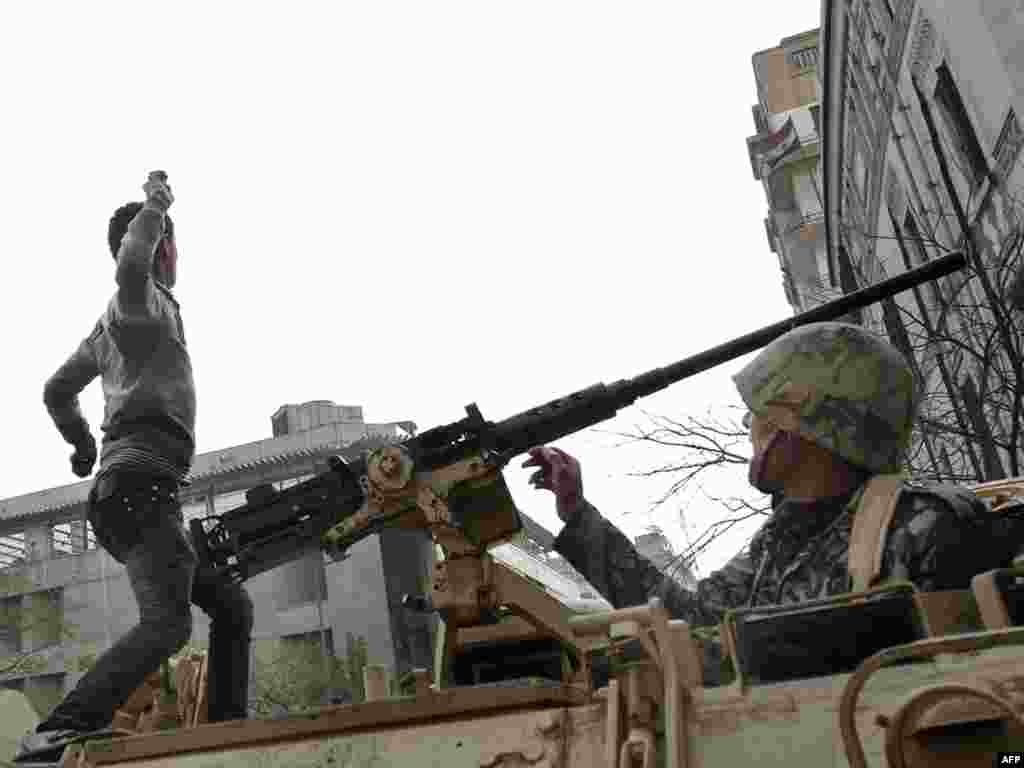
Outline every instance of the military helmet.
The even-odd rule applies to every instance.
[[[914,374],[904,357],[895,348],[856,325],[830,322],[809,324],[790,331],[767,346],[733,378],[741,396],[752,413],[833,452],[852,463],[877,473],[898,473],[908,445],[917,402],[917,389]]]

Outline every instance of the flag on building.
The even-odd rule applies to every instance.
[[[754,172],[755,178],[760,179],[773,170],[780,161],[800,147],[799,138],[791,116],[780,129],[772,133],[748,139],[748,147]]]

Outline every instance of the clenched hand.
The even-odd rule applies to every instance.
[[[551,491],[555,496],[558,515],[564,522],[569,523],[575,518],[584,499],[582,485],[581,469],[578,461],[560,449],[544,446],[532,448],[528,452],[530,458],[523,463],[523,468],[534,467],[540,468],[530,476],[529,481],[534,487]]]
[[[146,207],[160,211],[164,215],[174,202],[174,197],[169,184],[166,172],[162,171],[154,171],[149,174],[147,182],[142,186],[146,196]]]
[[[89,477],[97,458],[97,446],[95,440],[91,434],[87,434],[85,440],[77,446],[70,458],[73,473],[80,478],[84,478]]]

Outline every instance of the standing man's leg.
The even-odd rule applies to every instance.
[[[208,722],[247,719],[251,636],[253,624],[253,606],[251,598],[243,585],[232,583],[227,577],[218,577],[212,569],[200,566],[197,570],[192,591],[192,602],[201,608],[210,618],[209,654],[207,664],[207,686]]]
[[[190,596],[197,556],[175,516],[178,508],[171,490],[154,491],[152,482],[141,488],[137,481],[127,485],[115,481],[106,497],[91,505],[89,517],[101,545],[124,564],[138,604],[140,622],[101,656],[73,690],[36,729],[38,734],[58,730],[90,731],[107,727],[115,712],[159,665],[186,644],[192,629]]]

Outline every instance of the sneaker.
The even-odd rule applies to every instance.
[[[28,757],[49,750],[59,750],[64,743],[82,734],[80,730],[49,730],[41,732],[30,731],[25,733],[19,741],[17,750],[14,757],[14,762],[25,762]]]

